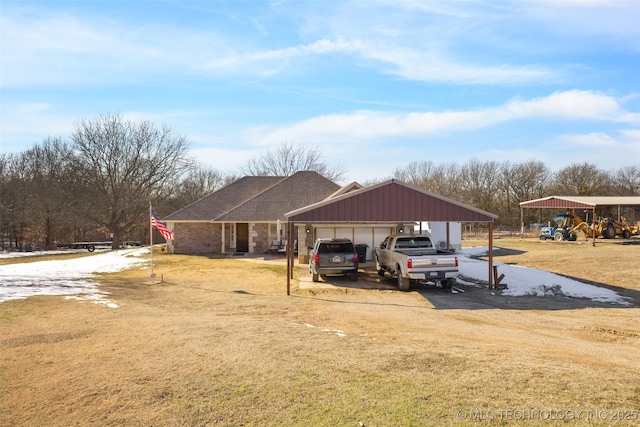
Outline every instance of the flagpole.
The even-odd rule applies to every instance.
[[[152,213],[152,206],[150,201],[149,204],[149,211],[150,233],[150,240],[151,262],[151,279],[155,278],[154,268],[153,255],[153,234]]]

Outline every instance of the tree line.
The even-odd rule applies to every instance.
[[[338,183],[347,174],[343,166],[327,166],[318,148],[284,143],[250,159],[235,172],[222,172],[212,167],[205,166],[188,156],[189,145],[185,137],[172,131],[169,127],[148,121],[130,121],[117,114],[106,114],[93,119],[84,119],[77,122],[69,139],[50,137],[22,153],[0,153],[0,245],[22,250],[32,247],[51,249],[61,242],[112,240],[113,249],[126,240],[148,241],[149,233],[149,205],[162,214],[172,213],[243,176],[288,176],[300,170],[313,170]],[[549,195],[640,195],[640,168],[633,166],[607,172],[590,163],[573,164],[557,172],[550,171],[541,161],[520,163],[481,161],[475,159],[463,164],[435,164],[429,161],[415,162],[393,171],[392,177],[424,189],[499,215],[498,225],[517,226],[520,220],[519,202]],[[532,212],[527,212],[527,222],[539,221]],[[367,186],[391,177],[361,183]]]
[[[535,160],[520,163],[512,162],[481,161],[473,159],[463,164],[452,163],[446,164],[435,164],[429,161],[413,162],[405,167],[394,170],[393,177],[399,180],[500,216],[495,225],[514,228],[520,227],[520,202],[546,197],[551,195],[564,196],[640,196],[640,166],[626,166],[613,171],[605,171],[588,162],[571,164],[554,173],[543,162]],[[548,210],[532,209],[524,209],[524,224],[550,221],[550,214]],[[640,220],[639,212],[634,209],[627,209],[625,213],[633,221]]]

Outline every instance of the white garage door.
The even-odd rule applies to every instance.
[[[317,227],[315,231],[316,238],[347,238],[352,240],[356,244],[367,244],[367,260],[373,260],[373,248],[381,243],[385,239],[387,235],[393,232],[394,228],[390,227]]]

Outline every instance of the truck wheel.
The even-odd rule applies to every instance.
[[[317,282],[319,281],[319,277],[317,273],[312,273],[312,280],[313,282]]]
[[[571,232],[570,231],[568,240],[571,241],[576,241],[577,239],[577,234],[575,232]]]
[[[554,239],[557,241],[562,241],[563,239],[563,234],[562,230],[557,230],[554,235]]]
[[[87,249],[89,252],[93,252],[95,251],[95,247],[93,245],[89,245],[87,248]]]
[[[410,279],[406,278],[403,277],[401,272],[398,268],[397,274],[398,288],[403,291],[407,291],[410,289],[410,285],[411,283]]]
[[[451,288],[455,282],[455,279],[444,279],[446,280],[442,280],[441,283],[442,287],[445,289]]]
[[[623,230],[622,236],[626,239],[630,238],[631,234],[629,230]]]

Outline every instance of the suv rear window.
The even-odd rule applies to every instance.
[[[354,253],[354,248],[352,243],[321,243],[318,248],[318,252],[323,254],[330,253]]]

